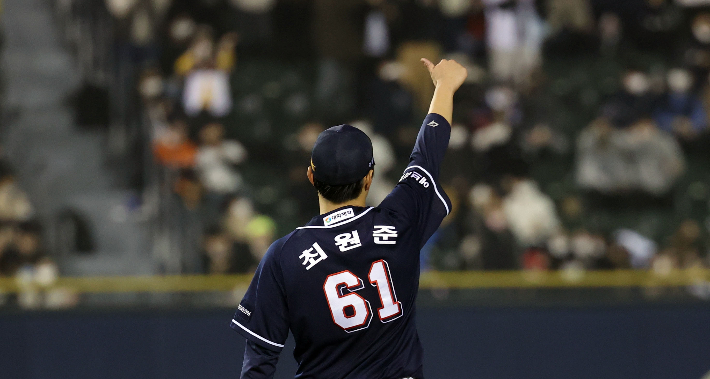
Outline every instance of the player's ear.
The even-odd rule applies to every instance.
[[[314,185],[314,181],[313,174],[311,167],[309,166],[307,169],[307,177],[312,185]]]
[[[364,191],[369,191],[372,181],[374,177],[374,169],[371,169],[364,179],[363,183],[363,187]]]

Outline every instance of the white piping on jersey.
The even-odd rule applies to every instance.
[[[355,220],[363,216],[371,210],[375,208],[371,207],[370,207],[369,208],[353,218],[348,219],[338,223],[326,226],[304,226],[296,228],[297,230],[309,228],[332,228],[340,226],[346,224]]]
[[[283,348],[284,346],[283,344],[279,344],[268,340],[251,331],[244,326],[240,324],[240,323],[233,319],[232,320],[233,324],[234,323],[253,336],[259,339],[260,340],[277,347]]]
[[[416,168],[420,169],[426,174],[427,174],[430,179],[434,185],[434,189],[437,195],[443,203],[446,209],[447,216],[450,212],[449,208],[446,202],[442,196],[439,192],[437,188],[436,182],[434,180],[432,176],[427,170],[422,167],[417,165],[413,165],[406,168],[404,171],[405,172],[412,168]]]

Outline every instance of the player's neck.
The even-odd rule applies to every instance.
[[[344,207],[349,206],[366,207],[366,202],[367,192],[363,190],[363,193],[357,198],[347,202],[337,204],[329,201],[325,199],[319,194],[319,202],[320,214],[325,214],[335,210]]]

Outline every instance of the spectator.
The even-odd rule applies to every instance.
[[[683,154],[676,140],[670,135],[659,130],[655,123],[649,119],[645,119],[634,125],[624,137],[628,151],[635,160],[635,173],[638,178],[640,190],[655,196],[662,196],[668,193],[685,169]]]
[[[202,203],[204,192],[204,187],[199,180],[197,175],[193,169],[181,169],[179,177],[175,183],[175,193],[180,197],[184,209],[193,212],[198,212]]]
[[[196,161],[196,166],[200,174],[201,180],[204,185],[206,190],[213,193],[223,195],[237,192],[242,186],[242,179],[238,172],[233,169],[233,166],[241,163],[247,158],[247,151],[241,143],[233,140],[224,140],[224,128],[222,124],[216,123],[211,123],[204,126],[200,132],[200,136],[201,144],[197,152]]]
[[[469,44],[466,28],[467,26],[468,16],[471,11],[474,2],[470,1],[450,0],[438,0],[440,10],[442,17],[443,38],[442,36],[443,47],[446,52],[455,52],[467,49],[467,44]]]
[[[657,246],[655,242],[635,231],[626,229],[620,229],[615,234],[615,240],[617,244],[625,249],[629,254],[631,266],[637,269],[648,268],[657,250]]]
[[[592,30],[594,21],[591,6],[589,0],[547,0],[546,4],[548,16],[547,21],[551,29],[551,33],[555,34],[565,29],[578,32],[588,32]]]
[[[595,235],[584,229],[582,229],[575,232],[570,239],[570,252],[574,262],[577,262],[578,267],[589,269],[595,268],[599,261],[604,259],[606,248],[606,243],[603,237]]]
[[[551,267],[551,261],[549,253],[543,249],[535,247],[527,248],[521,257],[521,268],[526,271],[531,271],[536,272],[549,270]]]
[[[225,229],[231,239],[243,242],[248,240],[247,227],[249,223],[255,216],[254,206],[251,200],[245,197],[238,197],[231,200],[228,205],[223,220],[224,229]]]
[[[173,168],[185,168],[194,167],[197,153],[197,148],[194,143],[189,140],[187,132],[187,126],[185,122],[181,120],[174,120],[170,125],[167,130],[160,134],[154,144],[153,151],[157,160],[161,165]]]
[[[0,277],[13,275],[17,267],[16,266],[15,262],[17,258],[13,243],[16,232],[15,226],[12,223],[4,222],[0,224]]]
[[[383,136],[374,132],[371,123],[364,121],[352,122],[352,125],[364,131],[372,141],[373,151],[373,156],[377,169],[377,175],[373,179],[367,201],[369,205],[376,206],[380,204],[384,199],[394,188],[396,183],[389,178],[388,175],[392,169],[396,161],[394,150],[392,146],[387,139]]]
[[[227,33],[221,37],[217,46],[217,49],[215,57],[215,64],[217,69],[230,73],[232,72],[236,65],[237,58],[235,49],[236,49],[237,44],[240,40],[239,36],[235,33]]]
[[[669,91],[660,102],[654,113],[654,118],[660,129],[666,132],[675,134],[679,138],[684,141],[692,140],[697,137],[700,133],[706,129],[708,120],[703,104],[700,99],[691,92],[693,81],[692,75],[687,70],[677,69],[669,70],[667,81]]]
[[[229,80],[229,74],[234,67],[236,60],[235,49],[238,38],[233,34],[224,35],[215,49],[211,29],[203,27],[197,34],[189,50],[184,53],[175,63],[175,72],[180,76],[185,76],[185,82],[183,92],[183,106],[185,113],[192,117],[199,115],[203,111],[214,117],[222,117],[229,113],[232,107],[232,98]]]
[[[695,220],[689,219],[685,219],[680,225],[672,237],[670,243],[669,250],[677,263],[677,267],[682,268],[689,268],[703,266],[701,259],[702,250],[704,246],[701,239],[702,230],[699,224]]]
[[[684,170],[684,158],[677,142],[673,137],[658,129],[651,119],[642,119],[627,130],[612,129],[606,120],[599,119],[579,135],[578,143],[577,182],[583,188],[611,195],[617,195],[637,191],[654,196],[665,196]]]
[[[211,28],[204,25],[200,25],[195,32],[189,47],[185,52],[180,55],[174,63],[174,73],[181,77],[187,76],[195,67],[208,64],[214,57],[214,51],[213,32]]]
[[[631,268],[630,254],[625,248],[617,243],[614,243],[607,247],[603,258],[598,261],[596,268],[601,269],[626,270]]]
[[[146,69],[141,73],[141,77],[138,84],[139,88],[139,92],[142,98],[143,102],[149,105],[159,101],[164,91],[164,86],[163,79],[159,71],[155,68],[151,67]]]
[[[318,59],[318,69],[315,89],[316,107],[321,114],[333,117],[349,117],[354,108],[356,103],[355,95],[358,81],[356,69],[364,56],[363,49],[363,41],[364,15],[360,11],[365,4],[365,0],[315,0],[313,8],[312,37]]]
[[[396,131],[400,128],[410,123],[412,116],[414,104],[414,99],[411,93],[406,89],[402,80],[405,68],[400,63],[393,61],[385,61],[380,64],[378,74],[371,82],[368,89],[368,93],[366,105],[367,112],[367,116],[372,120],[374,129],[378,133],[382,134],[389,138],[396,136]]]
[[[288,168],[288,196],[291,200],[289,202],[294,221],[295,226],[303,225],[313,217],[313,210],[318,208],[318,197],[314,192],[313,187],[306,175],[306,169],[310,161],[310,157],[312,149],[319,134],[326,128],[320,122],[312,121],[302,125],[298,132],[285,140],[285,154],[283,158],[284,166]]]
[[[620,133],[614,129],[607,118],[599,118],[593,122],[580,133],[577,139],[577,182],[580,187],[604,193],[612,193],[632,187],[629,178],[630,168],[624,164],[623,151]]]
[[[506,86],[497,86],[489,89],[485,94],[485,100],[486,106],[480,109],[481,114],[473,122],[480,122],[473,134],[471,145],[472,149],[480,155],[484,176],[491,182],[495,182],[507,174],[519,176],[526,174],[527,166],[522,159],[520,144],[517,138],[519,134],[515,129],[520,123],[522,115],[518,101],[518,93]]]
[[[242,46],[250,51],[259,52],[267,52],[272,47],[273,31],[272,11],[276,4],[276,0],[228,0],[232,7],[237,10],[235,19],[236,23],[236,29],[239,34]]]
[[[1,234],[6,246],[0,253],[0,275],[13,276],[21,269],[35,270],[41,264],[54,264],[46,258],[42,252],[41,246],[40,227],[38,223],[33,221],[22,222],[14,231],[6,229]]]
[[[384,7],[385,7],[384,1],[375,1],[370,3],[376,2],[369,11],[365,19],[364,28],[363,49],[365,54],[370,57],[377,58],[382,58],[388,53],[391,47],[389,26],[388,25]]]
[[[600,42],[600,53],[612,56],[616,54],[622,39],[622,22],[618,15],[614,13],[605,13],[599,18],[598,27]]]
[[[11,170],[4,170],[0,174],[0,221],[6,221],[21,222],[30,220],[34,213],[33,207],[27,195],[19,186],[14,175]]]
[[[191,40],[192,42],[197,31],[197,26],[193,18],[188,13],[182,13],[175,16],[169,23],[167,32],[168,36],[167,41],[162,45],[161,64],[161,68],[164,73],[172,74],[176,72],[176,62],[190,46]]]
[[[510,228],[521,246],[535,246],[544,242],[558,230],[560,224],[553,201],[546,195],[541,192],[533,180],[521,178],[512,178],[510,191],[503,201],[503,209]]]
[[[195,171],[191,169],[182,169],[177,180],[174,185],[175,196],[169,200],[172,204],[167,222],[173,236],[173,246],[176,256],[176,265],[166,268],[168,272],[185,273],[194,274],[204,272],[204,261],[200,253],[203,240],[204,225],[210,222],[203,207],[204,203],[204,189]]]
[[[207,274],[240,274],[253,271],[258,263],[252,255],[247,244],[233,241],[222,231],[218,228],[211,228],[205,233],[203,247],[203,254],[205,261],[204,266]]]
[[[606,103],[602,109],[603,114],[608,118],[613,126],[623,128],[630,126],[642,118],[650,116],[652,112],[655,99],[650,92],[651,83],[648,77],[644,72],[634,69],[628,69],[623,76],[623,89],[614,96],[610,101]]]
[[[528,84],[530,74],[540,66],[540,51],[542,40],[542,27],[541,22],[537,14],[532,0],[482,0],[486,6],[487,34],[487,41],[489,52],[489,67],[493,78],[499,81],[518,84]]]
[[[470,212],[466,223],[469,228],[473,228],[472,233],[465,238],[474,241],[480,237],[480,251],[482,267],[485,270],[510,270],[518,267],[517,262],[517,246],[515,238],[511,232],[504,208],[502,199],[492,187],[484,184],[474,185],[469,193]]]
[[[520,45],[517,27],[517,20],[515,12],[515,2],[506,0],[483,0],[486,7],[487,37],[487,42],[489,54],[489,70],[494,78],[501,81],[512,81],[516,72],[516,55]]]
[[[137,73],[137,69],[149,62],[157,60],[159,51],[156,39],[158,13],[164,9],[155,7],[157,2],[153,2],[130,0],[106,0],[106,7],[115,20],[112,24],[114,40],[113,59],[115,59],[114,81],[116,84],[113,89],[115,96],[111,98],[116,100],[115,108],[124,118],[123,122],[131,122],[130,117],[136,113],[129,100],[133,92],[132,84]]]
[[[270,245],[273,243],[276,231],[276,225],[273,219],[265,215],[261,215],[254,218],[247,224],[246,231],[247,233],[249,246],[254,257],[258,261],[260,261],[266,253]]]
[[[651,266],[657,274],[667,274],[673,269],[685,269],[702,268],[706,266],[703,262],[700,251],[702,247],[700,239],[701,229],[697,222],[689,219],[682,222],[675,233],[671,238],[670,245],[665,249],[661,251],[652,258]]]
[[[183,96],[183,107],[186,114],[192,117],[196,117],[203,111],[214,117],[222,117],[227,115],[231,111],[232,105],[232,97],[229,82],[229,76],[227,72],[216,68],[213,61],[209,61],[203,65],[198,66],[189,73],[185,81]]]
[[[686,43],[680,54],[684,59],[684,63],[689,66],[697,78],[706,78],[710,72],[710,13],[699,13],[693,20],[691,25],[692,39]]]
[[[639,9],[634,12],[636,19],[630,23],[630,38],[632,38],[638,48],[647,51],[652,51],[667,57],[672,57],[681,33],[683,32],[682,27],[686,25],[685,18],[682,9],[672,0],[645,0],[644,4]]]

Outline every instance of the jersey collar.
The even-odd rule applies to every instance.
[[[366,207],[352,206],[348,205],[343,207],[338,208],[330,212],[313,217],[305,226],[327,226],[336,225],[355,218],[362,213],[373,207]]]

